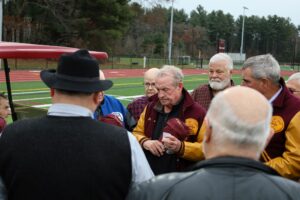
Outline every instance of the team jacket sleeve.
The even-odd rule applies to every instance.
[[[205,131],[205,123],[201,122],[203,123],[198,126],[201,126],[198,135],[197,133],[197,138],[196,142],[190,142],[184,141],[183,143],[184,147],[182,148],[181,157],[187,160],[195,161],[199,161],[204,159],[204,155],[202,149],[202,143]]]
[[[132,134],[133,132],[133,134],[141,145],[142,143],[142,142],[148,139],[150,139],[145,136],[144,129],[145,116],[146,108],[148,107],[146,107],[140,116],[140,119],[139,119],[137,124],[135,128],[134,127]]]
[[[267,165],[273,168],[281,175],[287,178],[294,179],[299,179],[300,177],[300,112],[298,112],[292,119],[289,124],[285,133],[286,139],[285,146],[286,150],[284,152],[281,157],[277,157],[270,160],[270,161],[266,162]]]

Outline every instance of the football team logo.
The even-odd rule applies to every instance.
[[[278,133],[282,131],[284,128],[284,121],[282,117],[280,116],[272,116],[271,126],[274,131],[274,133]]]

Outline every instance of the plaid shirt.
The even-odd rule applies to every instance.
[[[148,103],[150,102],[148,97],[147,96],[143,96],[138,98],[137,98],[131,102],[132,103],[128,104],[127,109],[129,111],[136,121],[138,121],[140,117],[141,114]]]
[[[207,111],[212,100],[214,96],[213,95],[213,91],[209,84],[205,84],[197,87],[191,94],[192,97],[194,101],[198,103]],[[234,86],[234,83],[231,79],[231,86]]]
[[[201,85],[194,90],[191,94],[192,97],[194,101],[198,103],[207,111],[210,104],[213,97],[213,95],[211,87],[207,84],[203,85]]]

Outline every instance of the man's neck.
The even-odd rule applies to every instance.
[[[205,158],[207,159],[224,156],[233,156],[249,158],[251,159],[258,160],[260,155],[255,151],[253,150],[248,149],[246,150],[239,148],[231,148],[229,147],[225,149],[224,148],[218,149],[220,150],[214,149],[205,153]]]
[[[87,99],[78,97],[70,97],[65,95],[61,96],[62,95],[57,95],[52,98],[52,100],[53,104],[57,103],[64,104],[69,104],[83,107],[88,109],[94,112],[96,108],[96,106],[94,110],[93,108],[93,103]]]

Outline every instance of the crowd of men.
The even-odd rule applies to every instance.
[[[7,126],[5,122],[0,140],[0,199],[166,199],[299,199],[300,193],[300,149],[300,73],[293,74],[286,83],[281,76],[280,67],[275,58],[269,54],[249,57],[242,66],[242,85],[237,87],[232,79],[233,61],[227,54],[219,53],[211,58],[208,67],[208,83],[199,86],[190,94],[183,85],[184,76],[180,68],[167,65],[159,69],[153,68],[145,72],[144,77],[145,95],[136,99],[125,108],[120,101],[103,93],[114,85],[111,81],[106,79],[97,62],[86,50],[79,50],[73,53],[60,56],[56,70],[43,70],[40,75],[42,80],[50,89],[52,104],[46,116],[18,121]],[[5,119],[10,112],[5,95],[0,96],[0,119]]]

